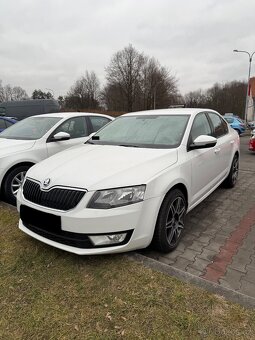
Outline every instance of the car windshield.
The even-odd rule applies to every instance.
[[[12,139],[23,140],[35,140],[40,138],[52,128],[58,121],[62,119],[61,117],[30,117],[19,122],[18,122],[2,132],[0,135],[0,138]]]
[[[96,144],[117,145],[131,147],[156,148],[173,148],[179,146],[189,119],[189,115],[136,115],[132,116],[125,116],[118,118],[103,128],[90,139],[87,143]]]

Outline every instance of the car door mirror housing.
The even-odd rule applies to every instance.
[[[55,134],[52,139],[54,141],[60,141],[69,140],[71,136],[70,135],[69,133],[65,132],[59,132]]]
[[[217,139],[214,137],[206,135],[200,135],[190,144],[189,149],[190,150],[196,149],[209,148],[214,147],[217,143]]]

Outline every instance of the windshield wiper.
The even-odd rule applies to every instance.
[[[136,148],[140,147],[138,145],[128,144],[121,144],[117,146],[130,147],[138,147]]]

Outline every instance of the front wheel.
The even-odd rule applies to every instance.
[[[239,158],[237,154],[236,154],[233,159],[231,166],[230,171],[228,175],[228,176],[223,183],[225,187],[229,188],[233,188],[236,184],[238,178],[239,168]]]
[[[7,202],[13,205],[16,205],[16,197],[17,193],[23,182],[26,173],[30,167],[30,166],[26,165],[22,165],[15,168],[8,173],[4,181],[3,186],[3,191],[5,199]]]
[[[152,242],[152,245],[156,250],[167,253],[175,249],[180,241],[183,232],[184,226],[184,222],[186,214],[187,208],[187,203],[185,197],[182,192],[178,189],[172,189],[167,195],[164,200],[160,209]]]

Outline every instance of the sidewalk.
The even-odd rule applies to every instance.
[[[185,233],[176,250],[168,254],[162,254],[148,250],[143,251],[143,255],[155,259],[168,265],[225,287],[250,296],[255,297],[255,155],[245,151],[248,137],[242,140],[243,160],[241,158],[241,163],[238,183],[234,189],[227,189],[219,188],[202,203],[187,215],[185,229]]]

